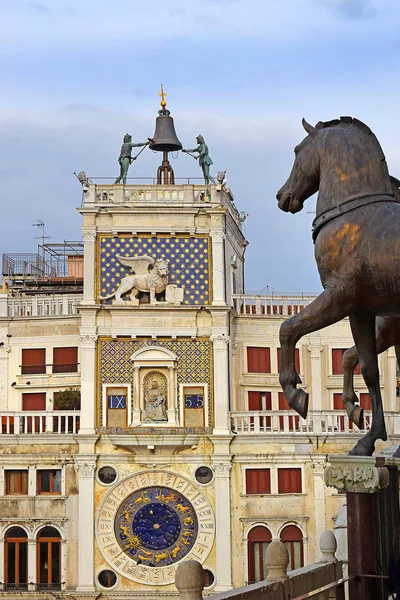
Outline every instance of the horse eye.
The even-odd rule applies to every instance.
[[[294,149],[294,153],[297,153],[299,150],[299,146],[296,146]]]

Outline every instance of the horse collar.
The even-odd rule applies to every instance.
[[[380,193],[378,192],[372,192],[374,193],[365,194],[358,196],[354,196],[345,200],[334,207],[330,209],[328,209],[317,215],[312,224],[312,236],[314,245],[319,232],[324,225],[337,217],[363,206],[374,203],[381,202],[395,202],[400,203],[394,196],[385,192]]]

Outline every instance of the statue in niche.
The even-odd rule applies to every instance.
[[[146,390],[145,395],[145,403],[144,420],[149,421],[167,421],[168,419],[166,409],[166,399],[162,390],[159,384],[156,380],[152,380],[150,388]]]

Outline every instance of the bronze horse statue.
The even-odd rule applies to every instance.
[[[303,125],[308,135],[295,149],[295,161],[288,179],[277,194],[279,209],[293,214],[301,210],[306,199],[318,191],[316,214],[313,224],[313,237],[315,244],[315,257],[324,291],[301,312],[283,323],[280,330],[281,356],[280,383],[289,405],[305,419],[308,408],[308,393],[296,386],[302,382],[295,368],[295,345],[302,336],[335,323],[348,316],[357,350],[362,374],[370,395],[372,406],[372,425],[367,434],[360,439],[350,453],[357,455],[372,455],[377,439],[387,440],[380,389],[375,330],[376,316],[400,316],[400,273],[398,256],[400,252],[400,203],[393,190],[384,155],[376,137],[364,123],[352,117],[341,117],[340,119],[311,126],[303,119]]]
[[[343,394],[342,396],[345,408],[350,419],[360,429],[363,425],[363,410],[359,404],[359,400],[355,392],[353,379],[354,371],[359,362],[356,345],[344,352],[342,360],[343,368]],[[377,354],[380,354],[392,346],[394,346],[398,365],[400,366],[400,318],[396,317],[376,317],[376,344]]]

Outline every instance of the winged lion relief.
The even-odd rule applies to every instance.
[[[168,284],[168,260],[160,258],[156,260],[146,255],[133,257],[129,257],[118,255],[116,256],[120,263],[131,268],[132,274],[123,277],[116,291],[105,297],[100,297],[100,299],[105,300],[115,297],[115,304],[123,304],[126,302],[122,299],[122,295],[130,291],[130,300],[133,305],[139,305],[139,301],[138,297],[139,292],[148,292],[150,295],[150,304],[157,304],[156,295],[164,291]]]

